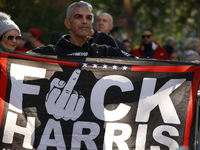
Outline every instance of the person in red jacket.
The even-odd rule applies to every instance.
[[[142,37],[141,35],[142,41],[139,47],[140,48],[134,49],[131,53],[132,55],[143,58],[150,58],[162,60],[169,60],[166,50],[162,47],[155,41],[154,40],[153,33],[151,29],[144,29],[142,33]]]

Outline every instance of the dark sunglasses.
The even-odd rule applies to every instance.
[[[141,36],[143,40],[145,37],[150,38],[152,36],[150,35],[143,35]]]
[[[5,37],[9,40],[13,40],[15,37],[15,40],[21,40],[22,38],[23,37],[19,36],[7,35],[9,36],[3,35]]]

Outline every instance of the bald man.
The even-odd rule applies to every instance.
[[[107,34],[111,36],[110,33],[110,32],[113,28],[114,26],[113,22],[113,18],[110,14],[106,13],[103,13],[99,15],[97,19],[96,26],[97,31],[99,31]],[[126,48],[122,41],[118,40],[118,39],[113,37],[117,44],[119,48],[125,51],[126,51]]]

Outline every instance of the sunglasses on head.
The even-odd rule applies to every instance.
[[[13,40],[15,37],[15,40],[21,40],[22,38],[23,37],[19,36],[7,35],[9,36],[3,35],[5,37],[9,40]]]
[[[143,35],[141,36],[143,40],[145,37],[150,38],[152,36],[150,35]]]

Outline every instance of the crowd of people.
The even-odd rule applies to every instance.
[[[170,36],[166,38],[165,45],[162,46],[154,40],[153,33],[154,32],[150,29],[144,29],[141,36],[141,42],[138,48],[133,49],[133,44],[132,40],[126,39],[127,40],[123,40],[123,42],[126,47],[127,52],[135,56],[147,58],[151,58],[165,60],[179,61],[181,60],[179,55],[176,49],[176,45],[174,37]],[[189,61],[200,60],[200,39],[196,37],[188,37],[190,38],[186,39],[182,47],[183,51],[182,50],[183,56],[182,61]]]
[[[120,40],[114,37],[110,33],[114,26],[113,21],[113,17],[109,13],[105,12],[100,14],[97,18],[96,25],[96,29],[93,29],[92,14],[92,6],[88,3],[87,3],[90,7],[80,10],[79,19],[75,18],[71,18],[74,12],[68,12],[64,22],[65,25],[69,30],[70,35],[65,35],[58,31],[52,32],[51,44],[55,46],[45,46],[41,41],[43,33],[40,29],[36,28],[31,28],[26,32],[21,32],[19,27],[11,20],[11,16],[4,12],[0,12],[0,51],[8,51],[31,52],[38,52],[38,48],[41,53],[42,46],[49,49],[59,49],[59,54],[62,53],[64,54],[73,53],[71,47],[69,51],[65,49],[66,52],[60,52],[62,48],[66,47],[69,48],[71,43],[72,44],[83,48],[80,56],[97,56],[97,54],[94,55],[93,53],[98,53],[93,44],[87,45],[93,48],[90,49],[95,49],[96,51],[89,54],[86,47],[84,47],[87,41],[91,41],[95,43],[99,50],[98,56],[113,56],[113,52],[116,57],[116,53],[120,56],[136,56],[140,58],[146,58],[164,60],[168,60],[179,61],[180,58],[176,50],[176,45],[174,37],[170,36],[166,38],[165,45],[161,46],[154,38],[153,30],[149,28],[144,29],[141,34],[141,43],[137,43],[138,47],[132,45],[137,45],[130,39]],[[199,38],[193,37],[189,37],[184,43],[182,47],[183,49],[183,56],[182,60],[187,61],[200,60],[200,42]],[[59,42],[64,42],[64,47],[60,47],[63,43]],[[77,51],[78,47],[73,50]],[[109,53],[104,51],[106,51],[110,50]],[[90,13],[91,15],[86,15]],[[101,50],[103,52],[101,55]]]

